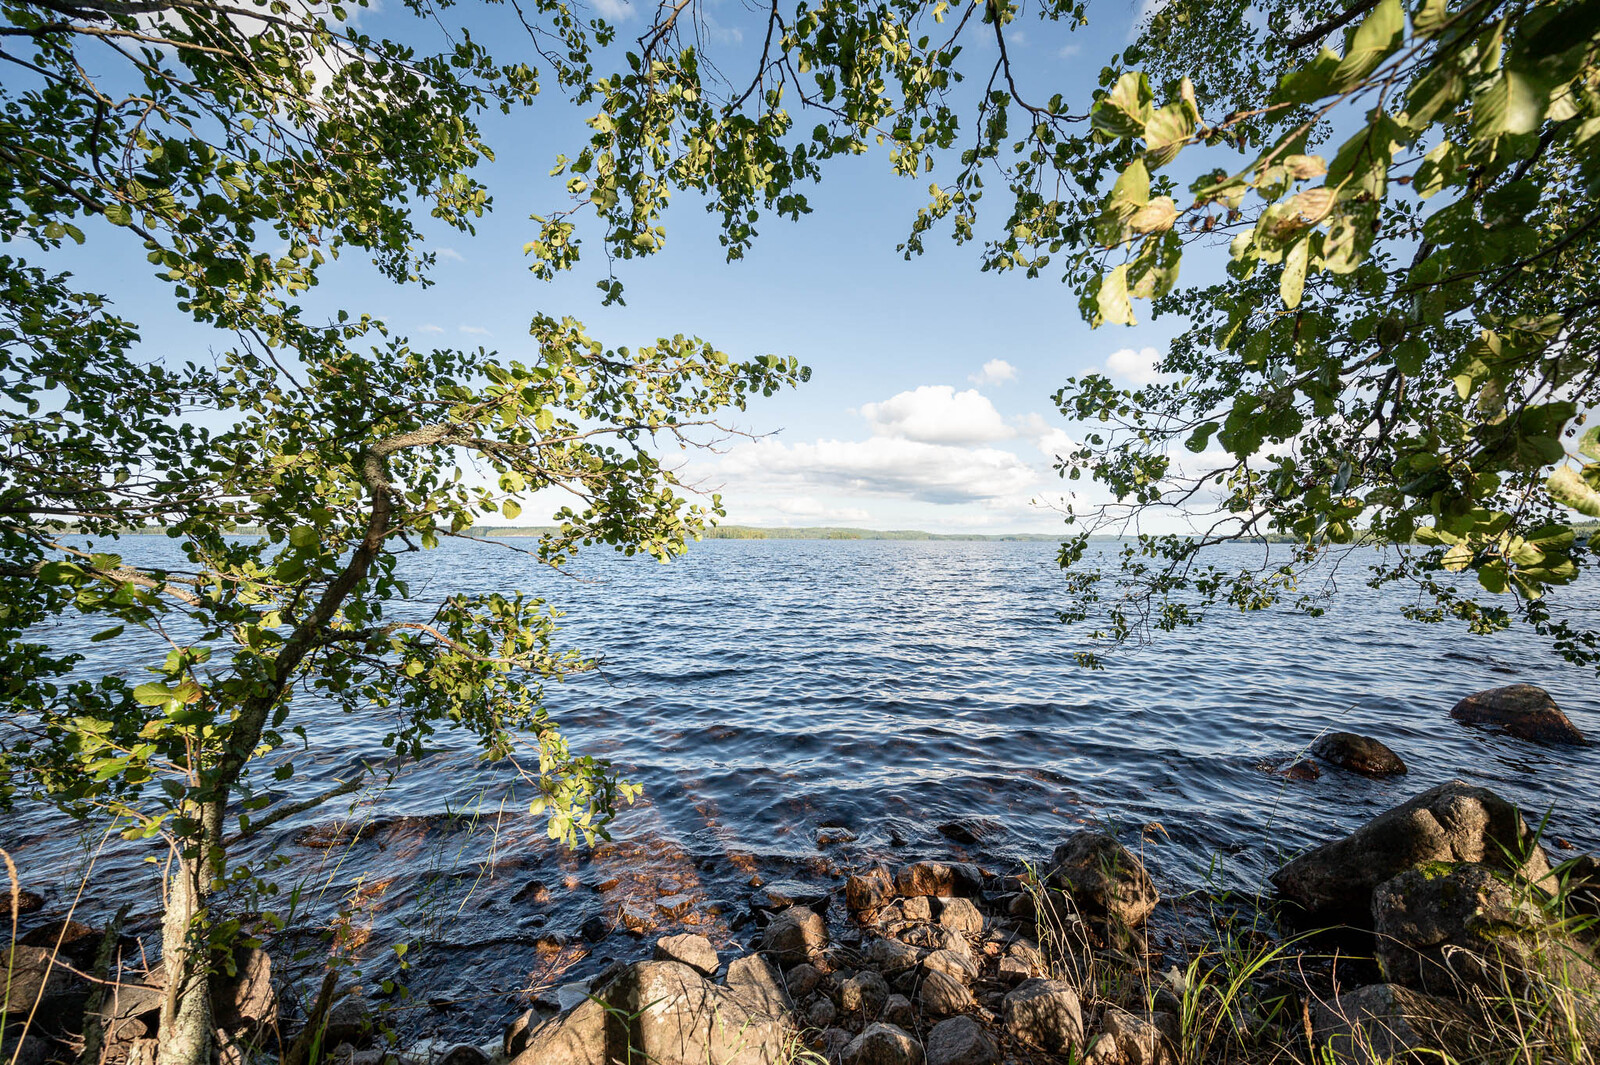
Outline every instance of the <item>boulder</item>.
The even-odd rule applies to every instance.
[[[848,909],[853,913],[871,912],[893,900],[895,889],[894,878],[887,869],[878,865],[863,873],[850,875],[846,882],[846,901]]]
[[[972,983],[979,975],[978,965],[969,957],[946,949],[932,951],[921,962],[927,970],[942,972],[967,984]]]
[[[763,932],[759,950],[770,955],[781,965],[791,965],[806,962],[821,952],[828,944],[828,934],[824,920],[820,915],[805,907],[793,906],[774,917]]]
[[[656,1065],[702,1065],[709,1060],[726,1065],[773,1065],[786,1060],[792,1033],[789,1011],[769,1012],[752,1008],[751,1000],[731,987],[717,987],[688,965],[672,961],[637,962],[587,1000],[530,1034],[525,1050],[514,1060],[520,1065],[610,1065],[611,1061],[647,1060]]]
[[[791,1000],[798,1002],[808,996],[816,989],[822,978],[821,972],[815,967],[807,963],[803,963],[790,969],[785,978],[785,985]]]
[[[714,976],[719,966],[718,954],[707,937],[695,934],[681,934],[659,938],[656,943],[653,952],[654,960],[675,961],[688,965],[708,977]]]
[[[344,996],[333,1004],[328,1013],[322,1038],[322,1045],[334,1048],[341,1043],[347,1043],[354,1047],[362,1047],[371,1043],[375,1027],[371,1008],[367,1000],[359,994],[352,993]]]
[[[877,1017],[890,994],[887,982],[878,973],[866,970],[844,981],[840,986],[840,1007],[848,1013],[860,1013],[870,1018]]]
[[[1310,754],[1332,765],[1372,777],[1384,777],[1407,773],[1407,767],[1399,756],[1379,740],[1349,732],[1332,732],[1322,735],[1310,748]]]
[[[867,952],[867,956],[872,965],[886,975],[893,975],[916,967],[921,962],[922,952],[915,947],[893,939],[880,939],[873,942]]]
[[[258,948],[241,948],[233,954],[233,973],[219,972],[211,978],[211,988],[214,1024],[227,1032],[244,1036],[253,1041],[259,1034],[276,1026],[278,1022],[278,1004],[272,978],[271,960],[267,952]]]
[[[926,1065],[997,1065],[1002,1059],[998,1045],[985,1029],[971,1017],[957,1016],[939,1022],[928,1034],[925,1045]]]
[[[1091,830],[1076,833],[1055,849],[1045,883],[1048,888],[1068,893],[1084,918],[1092,923],[1114,923],[1128,928],[1137,927],[1154,909],[1160,899],[1155,886],[1140,860],[1108,834]]]
[[[982,890],[982,875],[976,866],[965,863],[948,863],[932,861],[918,861],[902,866],[896,874],[896,888],[899,894],[908,898],[925,896],[944,897],[956,896],[973,897]]]
[[[782,979],[772,964],[760,955],[743,955],[729,964],[723,985],[753,1013],[779,1017],[786,1014],[791,1000],[786,996]]]
[[[1433,994],[1456,994],[1468,983],[1496,990],[1501,975],[1524,970],[1522,947],[1534,933],[1538,921],[1526,896],[1520,901],[1511,886],[1487,866],[1476,862],[1450,866],[1437,863],[1404,872],[1375,888],[1373,900],[1373,926],[1377,937],[1376,956],[1386,981]]]
[[[843,1065],[921,1065],[924,1060],[923,1047],[915,1038],[896,1026],[882,1023],[873,1023],[848,1044],[842,1055]]]
[[[1479,1029],[1473,1017],[1457,1004],[1393,984],[1379,984],[1340,995],[1330,1002],[1317,1002],[1311,1010],[1314,1041],[1333,1065],[1384,1065],[1396,1059],[1412,1058],[1417,1061],[1462,1060],[1472,1056],[1474,1033]]]
[[[1279,869],[1271,878],[1281,897],[1309,914],[1328,915],[1356,922],[1369,921],[1374,888],[1405,870],[1432,862],[1481,862],[1504,867],[1506,853],[1525,855],[1513,871],[1534,882],[1547,877],[1550,867],[1535,837],[1512,805],[1486,789],[1451,780],[1377,816],[1345,838],[1317,847]]]
[[[0,971],[0,978],[9,973],[9,979],[0,984],[0,1013],[28,1015],[37,1000],[51,998],[67,990],[71,983],[71,976],[63,966],[53,963],[53,951],[44,947],[18,944],[0,955],[0,962],[4,962],[4,969]]]
[[[927,922],[932,920],[933,914],[932,899],[928,896],[918,896],[905,899],[899,908],[905,920],[913,922]]]
[[[1175,1061],[1176,1017],[1167,1013],[1136,1014],[1111,1005],[1105,1011],[1101,1021],[1101,1031],[1084,1057],[1085,1065],[1164,1065]]]
[[[983,932],[984,919],[980,910],[967,898],[954,897],[939,900],[938,924],[957,932],[972,935],[979,935]]]
[[[1449,713],[1451,717],[1462,723],[1492,727],[1512,736],[1543,743],[1565,745],[1585,745],[1585,737],[1560,709],[1546,690],[1530,684],[1516,684],[1481,691],[1468,696],[1456,704]]]
[[[911,1026],[914,1022],[914,1013],[911,1001],[906,996],[899,994],[891,994],[885,1002],[880,1015],[880,1019],[887,1023],[905,1028]]]
[[[958,979],[937,969],[925,973],[917,989],[917,1003],[924,1013],[934,1017],[942,1017],[960,1013],[970,1008],[974,1003],[971,991]]]
[[[1014,1039],[1052,1053],[1064,1053],[1070,1048],[1081,1048],[1083,1044],[1083,1022],[1078,995],[1070,985],[1060,981],[1034,979],[1027,981],[1006,995],[1002,1007],[1002,1022],[1007,1033]]]

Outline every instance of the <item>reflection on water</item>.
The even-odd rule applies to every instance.
[[[1280,613],[1219,617],[1199,632],[1173,634],[1092,674],[1073,665],[1071,635],[1053,620],[1061,591],[1051,543],[712,541],[670,567],[596,553],[580,561],[581,582],[539,571],[523,556],[484,545],[456,544],[404,560],[406,575],[423,594],[520,589],[543,595],[565,610],[564,640],[605,658],[603,673],[551,689],[548,702],[578,750],[614,759],[646,794],[615,823],[615,841],[587,854],[563,854],[528,815],[513,767],[480,763],[468,744],[452,738],[354,805],[286,824],[259,848],[289,858],[280,879],[303,886],[301,905],[325,916],[343,904],[370,959],[410,942],[411,1027],[465,1031],[511,1012],[501,993],[587,973],[648,948],[627,931],[687,925],[724,939],[743,937],[753,884],[795,891],[835,884],[842,871],[875,856],[952,854],[999,866],[1042,856],[1068,830],[1094,821],[1137,835],[1158,882],[1173,890],[1213,881],[1254,888],[1279,854],[1317,843],[1432,785],[1455,776],[1491,786],[1538,815],[1552,808],[1549,834],[1586,849],[1600,844],[1600,779],[1591,749],[1545,748],[1461,727],[1446,712],[1462,694],[1521,679],[1545,685],[1584,731],[1600,734],[1592,674],[1562,664],[1526,633],[1480,640],[1398,619],[1396,592],[1374,592],[1349,575],[1326,618]],[[303,718],[315,739],[284,796],[315,795],[363,763],[387,765],[380,722],[307,709]],[[1328,728],[1371,733],[1395,749],[1412,768],[1409,776],[1377,782],[1332,769],[1316,781],[1287,781],[1271,773]],[[23,860],[25,880],[64,907],[83,859],[79,841],[37,809],[7,820],[4,844]],[[100,857],[82,911],[103,914],[134,892],[156,901],[149,853],[114,843]],[[138,661],[108,661],[86,632],[63,626],[51,639],[80,647],[96,670],[133,669]],[[131,559],[172,550],[165,540],[135,537],[122,548]],[[1576,605],[1594,610],[1592,586]]]

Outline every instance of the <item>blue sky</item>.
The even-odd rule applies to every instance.
[[[303,303],[316,315],[341,307],[374,314],[417,343],[491,347],[515,358],[532,356],[527,321],[537,312],[578,317],[608,345],[637,344],[679,332],[700,335],[738,358],[771,352],[797,357],[814,371],[810,383],[789,394],[757,401],[739,422],[762,439],[687,458],[687,477],[724,495],[729,522],[762,525],[838,524],[937,531],[1059,531],[1061,516],[1034,501],[1059,501],[1066,485],[1049,468],[1072,429],[1054,410],[1049,396],[1066,377],[1099,368],[1127,384],[1143,380],[1178,322],[1092,330],[1079,318],[1074,295],[1058,281],[979,272],[977,250],[935,236],[924,255],[907,263],[898,252],[930,180],[895,179],[883,154],[839,162],[809,193],[815,212],[797,223],[767,218],[753,250],[740,262],[725,263],[713,219],[688,197],[675,199],[663,253],[618,265],[628,305],[604,309],[594,284],[606,267],[592,260],[552,284],[534,279],[521,249],[536,233],[528,215],[562,205],[562,189],[546,176],[557,153],[575,154],[586,131],[553,88],[536,108],[485,123],[498,158],[482,170],[496,204],[474,237],[447,230],[432,235],[440,258],[431,289],[390,287],[363,263],[342,260]],[[1030,93],[1061,92],[1080,107],[1087,103],[1104,59],[1124,47],[1139,13],[1132,5],[1104,4],[1077,34],[1027,17],[1009,29],[1008,47]],[[148,350],[180,361],[221,343],[170,309],[172,300],[126,237],[114,255],[101,240],[62,262],[123,305],[138,304]],[[740,69],[762,17],[735,2],[712,3],[706,41],[726,70]],[[493,21],[506,13],[470,3],[447,12],[500,42],[504,58],[525,58],[526,38]],[[403,34],[408,14],[380,9],[361,15],[368,32]],[[642,20],[631,7],[601,0],[628,41],[639,34]],[[524,507],[524,522],[544,519],[538,505]],[[978,35],[972,49],[994,48],[990,38]],[[989,203],[994,215],[1003,206],[998,188]]]

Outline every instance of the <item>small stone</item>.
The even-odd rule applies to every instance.
[[[853,1039],[851,1033],[839,1028],[829,1028],[820,1033],[812,1044],[813,1049],[831,1065],[841,1065],[845,1050]]]
[[[1516,684],[1478,692],[1464,698],[1451,709],[1450,716],[1462,723],[1495,727],[1509,735],[1538,742],[1562,745],[1585,745],[1587,741],[1580,731],[1560,709],[1546,690],[1531,684]]]
[[[926,896],[915,896],[904,900],[900,906],[906,921],[919,922],[931,921],[933,912],[931,899]]]
[[[906,897],[929,896],[957,896],[970,897],[978,894],[982,888],[982,875],[976,866],[964,863],[947,863],[931,861],[919,861],[902,866],[896,874],[896,888],[901,895]]]
[[[676,961],[688,965],[708,977],[715,974],[719,965],[719,958],[716,950],[705,936],[694,934],[681,934],[659,938],[654,947],[653,957],[657,960]]]
[[[786,986],[792,1000],[799,1001],[807,997],[816,989],[822,978],[821,971],[808,963],[801,963],[790,969],[785,978]]]
[[[622,905],[618,911],[618,923],[628,931],[636,935],[642,935],[654,929],[658,923],[658,915],[653,908],[631,900]]]
[[[922,1045],[905,1031],[896,1026],[882,1023],[873,1023],[845,1048],[842,1058],[844,1065],[922,1065],[924,1054]]]
[[[807,1021],[810,1026],[821,1029],[826,1029],[835,1022],[838,1012],[833,1002],[825,996],[819,995],[809,1006],[807,1012]]]
[[[970,1016],[956,1016],[940,1022],[929,1032],[925,1047],[927,1065],[997,1065],[1001,1059],[999,1047],[986,1030]]]
[[[869,1017],[876,1017],[889,995],[888,983],[878,973],[867,970],[844,981],[840,986],[840,1006],[848,1013],[862,1013]]]
[[[511,901],[538,904],[548,903],[551,899],[550,889],[542,882],[538,880],[531,880],[514,894]]]
[[[1025,960],[1007,954],[999,960],[997,968],[997,978],[1003,983],[1010,985],[1015,985],[1033,977],[1035,973],[1034,967]]]
[[[1309,753],[1335,766],[1373,777],[1385,777],[1407,773],[1407,767],[1397,754],[1378,740],[1350,732],[1332,732],[1322,736],[1312,746]]]
[[[915,968],[920,962],[922,954],[917,948],[893,939],[880,939],[874,941],[868,951],[868,958],[879,971],[887,975],[892,975]]]
[[[793,880],[783,880],[764,884],[751,894],[751,904],[754,909],[777,913],[795,906],[804,907],[818,913],[825,911],[830,902],[830,892]]]
[[[693,908],[693,900],[690,896],[682,894],[673,894],[656,899],[655,905],[660,913],[670,919],[680,920],[691,912]]]
[[[946,898],[940,900],[938,923],[942,926],[958,932],[973,935],[980,935],[983,929],[984,919],[982,914],[970,900],[965,898]]]
[[[1314,781],[1321,778],[1321,770],[1316,763],[1305,758],[1276,771],[1277,775],[1289,780],[1306,781]]]
[[[890,995],[885,1001],[880,1016],[883,1021],[904,1028],[911,1026],[914,1022],[914,1013],[911,1001],[906,996],[897,993]]]
[[[974,1001],[970,992],[960,980],[944,972],[933,970],[925,973],[917,992],[917,1001],[922,1010],[931,1016],[942,1017],[962,1012],[971,1007]]]
[[[978,977],[978,969],[975,963],[969,958],[950,950],[943,949],[932,952],[924,958],[922,963],[927,970],[942,972],[963,982],[969,984]]]
[[[881,866],[876,866],[861,874],[851,875],[846,881],[846,904],[852,913],[870,912],[887,904],[894,896],[894,880],[888,870]]]
[[[610,930],[608,923],[602,916],[596,915],[588,918],[581,925],[579,931],[582,937],[592,943],[598,943],[606,938]]]
[[[1053,1053],[1063,1053],[1070,1047],[1081,1047],[1083,1042],[1083,1023],[1078,996],[1071,986],[1061,981],[1034,979],[1025,982],[1006,996],[1002,1009],[1003,1024],[1008,1034],[1015,1039]]]
[[[971,946],[964,936],[950,929],[937,925],[919,925],[907,930],[901,938],[912,945],[930,950],[944,949],[969,957],[973,954]]]
[[[828,936],[825,924],[820,915],[804,907],[794,906],[778,914],[764,930],[760,943],[760,950],[771,955],[782,965],[792,965],[807,961],[828,946]]]

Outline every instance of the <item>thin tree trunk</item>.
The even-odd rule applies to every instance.
[[[209,988],[210,954],[204,911],[220,855],[223,802],[206,803],[199,810],[200,837],[179,855],[170,884],[163,922],[163,966],[167,988],[160,1015],[158,1065],[210,1065],[213,1054],[213,1015]]]

